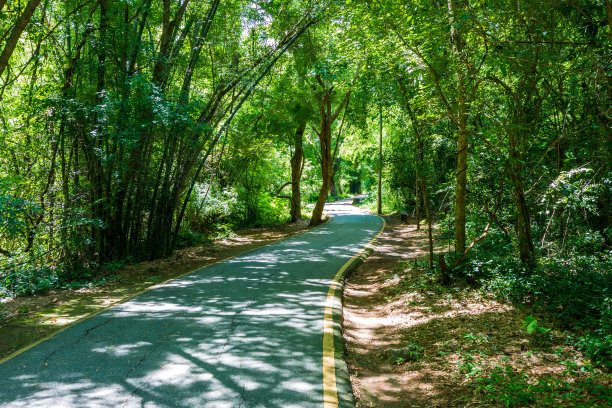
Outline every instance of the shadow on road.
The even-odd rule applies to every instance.
[[[381,228],[377,218],[361,215],[340,215],[347,210],[339,208],[336,219],[326,226],[202,270],[154,289],[68,329],[51,339],[0,365],[0,402],[3,407],[96,406],[132,407],[297,407],[320,406],[323,400],[321,371],[323,312],[328,287],[335,272]]]

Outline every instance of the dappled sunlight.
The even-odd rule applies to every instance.
[[[92,350],[93,352],[102,353],[111,353],[118,357],[126,355],[131,352],[138,348],[151,346],[150,342],[141,341],[134,344],[126,344],[118,346],[113,346],[94,348]]]
[[[2,407],[77,405],[136,407],[160,406],[235,407],[241,405],[275,407],[319,407],[323,400],[321,363],[322,359],[323,311],[328,289],[335,274],[345,262],[363,247],[380,227],[380,220],[371,216],[355,215],[337,215],[330,223],[300,235],[214,265],[152,289],[125,303],[116,306],[59,334],[50,340],[0,366],[1,388],[13,390],[10,397],[0,396]],[[28,377],[29,386],[21,386]]]

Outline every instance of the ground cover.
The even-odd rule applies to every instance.
[[[347,345],[347,361],[358,407],[485,407],[492,406],[585,407],[606,407],[612,405],[612,378],[609,371],[595,365],[572,345],[571,334],[556,328],[552,316],[527,308],[520,308],[496,300],[484,290],[464,284],[441,285],[436,275],[425,269],[426,241],[425,230],[416,231],[414,225],[403,226],[397,216],[387,217],[388,227],[378,242],[374,252],[347,280],[344,295],[344,334]]]

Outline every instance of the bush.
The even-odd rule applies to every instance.
[[[470,263],[472,267],[479,265],[483,268],[478,271],[483,288],[495,294],[498,298],[521,305],[531,305],[544,309],[558,319],[560,326],[580,334],[574,343],[597,363],[610,365],[612,358],[612,263],[593,257],[583,257],[566,260],[562,260],[550,257],[541,259],[539,267],[533,271],[526,270],[517,259],[505,257],[494,263],[490,261],[481,263],[472,259]]]
[[[178,234],[177,241],[176,245],[177,249],[195,246],[200,244],[212,242],[205,234],[189,231],[183,231]]]
[[[209,190],[208,184],[197,184],[192,194],[192,199],[188,208],[185,224],[188,230],[194,232],[186,234],[205,234],[214,232],[217,228],[218,224],[226,223],[230,220],[236,221],[241,219],[245,210],[244,204],[239,198],[239,192],[232,188],[221,189],[214,187]],[[185,242],[196,237],[192,235],[190,238],[184,237],[183,242],[184,246],[190,246]],[[193,242],[198,244],[198,238]]]
[[[257,205],[255,224],[259,226],[263,226],[279,224],[288,221],[289,208],[289,204],[288,200],[270,196],[268,193],[260,193]]]
[[[56,269],[44,266],[23,265],[19,266],[11,267],[0,274],[0,298],[5,297],[11,297],[23,295],[31,295],[37,293],[44,293],[54,287],[58,286],[59,281],[58,274]]]
[[[448,275],[454,280],[463,279],[480,284],[483,290],[493,294],[498,299],[520,305],[530,306],[548,312],[557,320],[558,326],[574,333],[570,341],[577,346],[597,364],[612,366],[612,292],[612,252],[605,248],[604,237],[596,231],[584,231],[567,238],[565,251],[549,246],[540,250],[537,267],[531,270],[521,263],[517,256],[512,234],[507,236],[493,226],[485,240],[473,249],[459,267],[452,268],[456,254],[450,252],[446,257],[449,268]],[[469,229],[473,235],[479,226],[471,225]],[[450,230],[453,226],[447,221],[445,229]]]

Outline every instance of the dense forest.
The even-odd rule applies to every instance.
[[[437,270],[442,281],[464,280],[515,303],[538,304],[581,335],[575,341],[597,361],[609,363],[612,349],[612,11],[610,0],[412,0],[324,0],[199,1],[181,0],[0,0],[0,297],[5,298],[87,283],[126,263],[169,256],[176,249],[227,234],[239,228],[277,224],[309,217],[311,226],[322,222],[325,201],[364,191],[374,211],[413,213],[430,235],[429,267]]]

